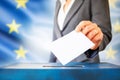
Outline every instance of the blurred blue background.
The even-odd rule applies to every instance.
[[[18,62],[36,63],[43,63],[48,62],[50,53],[47,46],[52,39],[52,34],[53,20],[55,4],[55,0],[1,0],[0,3],[0,65],[5,65]],[[13,27],[17,27],[18,25],[18,29]],[[10,31],[11,29],[11,33]]]
[[[120,58],[119,60],[120,56],[120,38],[119,40],[120,36],[120,0],[109,0],[110,9],[110,13],[112,26],[112,35],[113,35],[111,43],[109,44],[105,50],[100,53],[100,58],[101,62],[107,62],[115,64],[120,65]]]
[[[55,4],[56,0],[1,0],[0,3],[0,66],[6,65],[14,63],[22,63],[20,62],[28,63],[47,63],[49,59],[50,52],[48,48],[48,44],[51,42],[52,38],[53,21],[54,15]],[[118,0],[109,0],[110,6],[111,17],[113,38],[111,42],[108,46],[104,51],[100,52],[100,58],[101,62],[109,62],[115,64],[120,65],[120,48],[120,39],[119,41],[120,33],[120,14],[119,16],[120,10],[120,1]]]

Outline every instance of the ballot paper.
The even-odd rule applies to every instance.
[[[79,32],[76,32],[75,30],[66,35],[54,41],[50,44],[50,49],[60,62],[64,65],[65,65],[82,54],[83,53],[90,48],[94,46],[94,43],[87,38],[83,33]]]

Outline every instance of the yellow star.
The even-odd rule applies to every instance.
[[[109,3],[112,8],[116,8],[116,6],[117,0],[109,0]]]
[[[117,20],[115,24],[113,26],[115,32],[120,32],[120,22]]]
[[[11,24],[7,24],[8,27],[10,28],[9,33],[15,32],[18,33],[18,29],[21,25],[20,24],[16,24],[16,21],[14,19]]]
[[[17,8],[24,7],[22,8],[26,8],[26,3],[29,1],[27,0],[15,0],[17,3]]]
[[[116,55],[117,51],[113,50],[111,46],[106,53],[107,56],[106,57],[107,59],[111,59],[109,58],[115,59],[115,53]]]
[[[25,51],[22,46],[18,49],[20,50],[15,50],[15,52],[17,55],[16,59],[17,57],[17,59],[22,58],[26,59],[25,58],[25,54],[27,53],[26,49]]]

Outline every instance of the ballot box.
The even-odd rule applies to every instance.
[[[34,63],[19,63],[21,64],[15,63],[17,64],[14,64],[6,66],[0,68],[0,80],[120,80],[120,66],[107,63],[72,63],[65,66],[62,65],[57,63],[48,63],[44,64]]]

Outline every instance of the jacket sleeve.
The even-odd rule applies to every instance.
[[[112,36],[111,29],[111,25],[110,18],[109,7],[108,0],[91,0],[91,16],[92,22],[96,23],[100,28],[102,31],[104,35],[103,38],[101,45],[99,47],[99,51],[104,50],[108,44],[111,40]]]
[[[91,0],[90,5],[91,5],[90,10],[91,8],[90,12],[91,10],[91,21],[95,23],[99,26],[103,33],[103,35],[104,33],[102,42],[99,47],[100,48],[98,48],[95,50],[90,50],[90,49],[87,51],[85,53],[88,58],[93,58],[97,56],[98,52],[104,50],[108,44],[111,40],[112,36],[111,29],[111,25],[110,18],[109,7],[108,0]]]

